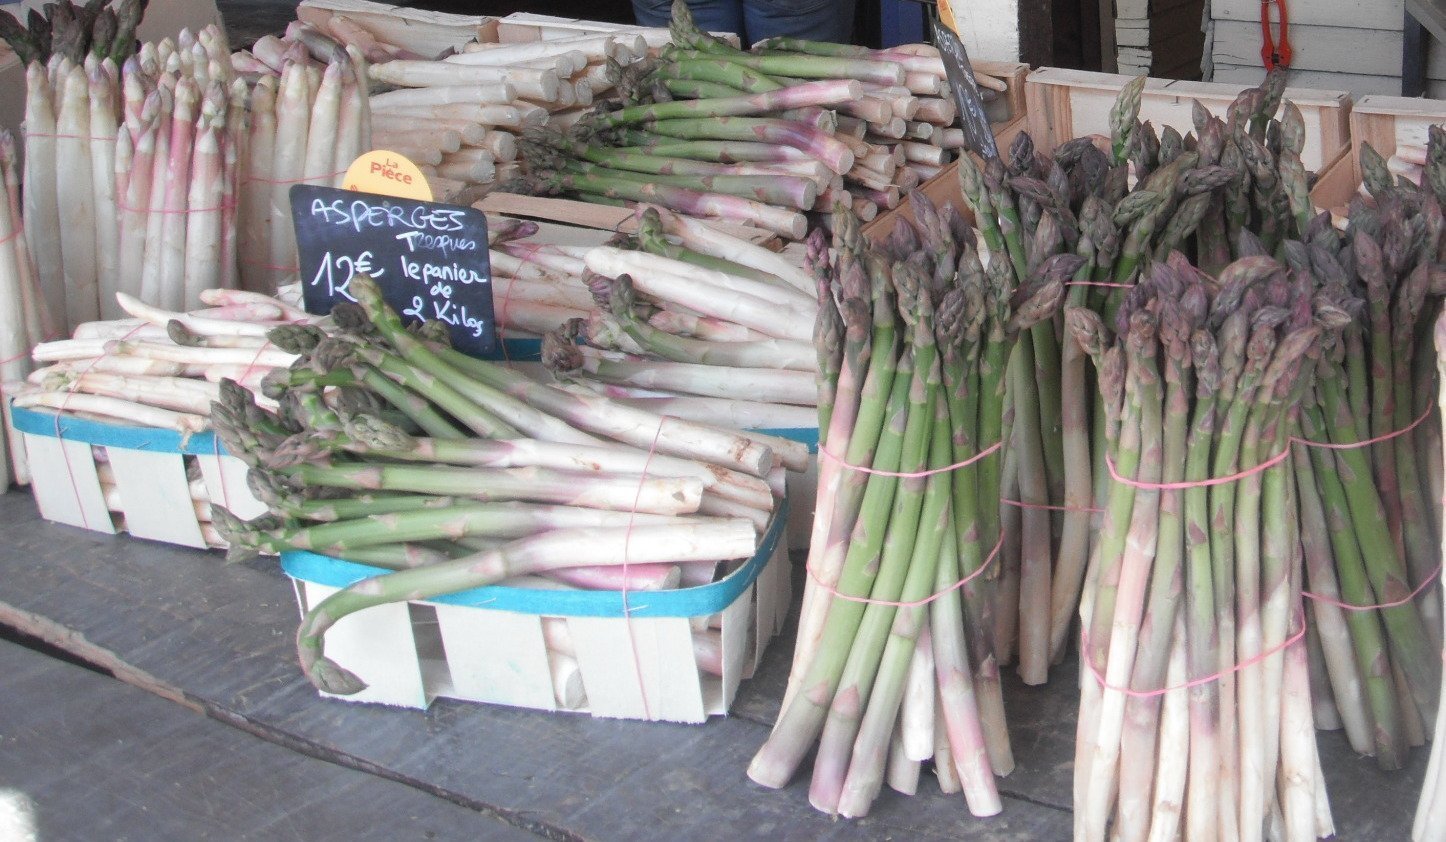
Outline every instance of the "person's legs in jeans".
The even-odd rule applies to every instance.
[[[724,32],[742,35],[744,22],[741,0],[688,0],[687,4],[697,26],[707,32]],[[638,25],[654,27],[666,27],[671,19],[671,0],[631,0]]]
[[[743,0],[743,12],[745,36],[744,47],[771,37],[785,36],[839,43],[849,43],[852,33],[855,5],[855,0]],[[635,4],[646,0],[634,0]]]

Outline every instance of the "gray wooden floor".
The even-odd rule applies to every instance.
[[[434,837],[508,838],[501,830],[572,840],[894,839],[1067,840],[1075,678],[1065,666],[1045,688],[1008,685],[1008,714],[1019,769],[1002,783],[1004,814],[984,821],[970,817],[960,798],[942,796],[927,783],[910,799],[886,791],[867,820],[832,821],[808,807],[805,777],[779,793],[748,783],[743,771],[776,715],[790,649],[788,636],[775,641],[760,675],[743,686],[732,716],[697,726],[639,723],[440,701],[427,713],[321,700],[299,675],[291,644],[297,619],[289,585],[271,560],[225,566],[220,555],[44,524],[26,494],[0,494],[0,624],[36,635],[152,694],[146,703],[192,719],[191,725],[152,727],[151,714],[114,718],[95,730],[45,727],[45,712],[76,705],[80,721],[98,721],[94,710],[129,709],[130,702],[105,703],[111,693],[137,693],[109,679],[55,665],[55,680],[38,664],[21,694],[0,693],[0,732],[9,735],[12,721],[27,723],[28,760],[8,760],[8,744],[0,744],[0,786],[43,800],[71,768],[82,768],[116,791],[112,804],[139,799],[140,809],[118,809],[105,838],[139,837],[162,820],[202,835],[224,826],[230,835],[272,839],[277,817],[300,809],[286,797],[297,777],[360,795],[307,801],[315,827],[375,826],[375,838],[419,838],[430,828]],[[1386,775],[1350,753],[1338,735],[1322,734],[1321,744],[1341,839],[1405,839],[1425,766],[1422,750],[1405,773]],[[219,752],[222,722],[254,746],[218,774],[218,787],[251,767],[281,793],[237,785],[246,799],[271,806],[252,815],[231,806],[197,815],[188,794],[150,798],[107,770],[165,759],[172,775],[205,765]],[[359,784],[325,778],[321,769],[358,773],[390,788],[371,798]],[[421,800],[427,822],[411,823],[411,807],[390,786]],[[375,817],[374,826],[357,820],[356,811]],[[9,669],[0,650],[0,676]]]

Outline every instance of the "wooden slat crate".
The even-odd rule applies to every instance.
[[[239,517],[250,519],[267,511],[247,488],[245,463],[225,452],[211,432],[185,437],[173,431],[98,422],[64,414],[12,407],[13,424],[23,440],[31,474],[31,487],[42,516],[48,520],[110,534],[124,531],[136,537],[201,548],[224,545],[210,525],[209,503],[196,503],[197,491],[208,501],[223,505]]]
[[[1342,213],[1361,184],[1360,149],[1367,142],[1384,157],[1390,158],[1400,145],[1426,146],[1428,126],[1446,124],[1446,101],[1379,95],[1368,95],[1355,102],[1350,116],[1350,147],[1340,159],[1321,173],[1310,195],[1317,208]]]
[[[1132,77],[1057,68],[1043,68],[1030,74],[1026,83],[1028,129],[1038,149],[1048,151],[1073,138],[1093,134],[1109,135],[1109,113],[1119,92]],[[1308,171],[1320,171],[1337,159],[1349,145],[1349,120],[1352,104],[1347,92],[1288,88],[1284,96],[1300,108],[1307,128],[1302,160]],[[1143,91],[1139,119],[1152,122],[1156,129],[1169,125],[1183,133],[1193,130],[1192,105],[1197,99],[1214,114],[1223,118],[1227,108],[1245,86],[1150,78]]]
[[[920,185],[918,189],[933,201],[936,206],[951,201],[969,220],[973,218],[963,199],[957,176],[958,161],[946,164],[939,173]],[[910,222],[915,221],[911,201],[906,195],[897,207],[880,213],[877,217],[861,227],[861,233],[872,241],[879,242],[894,229],[897,219],[902,218]],[[1019,132],[1028,128],[1028,118],[1023,115],[1006,123],[994,126],[995,141],[1001,151],[1006,150]]]
[[[432,599],[373,607],[343,619],[326,633],[325,654],[369,684],[366,690],[342,700],[424,709],[438,697],[549,710],[588,713],[597,717],[697,723],[728,711],[741,681],[754,674],[769,640],[781,630],[792,598],[785,528],[788,503],[783,501],[753,558],[723,579],[707,586],[668,591],[632,592],[626,596],[617,591],[554,591],[489,587]],[[282,568],[292,577],[301,612],[343,587],[386,571],[305,552],[287,552],[282,555]],[[707,674],[698,665],[693,640],[694,629],[719,629],[722,646],[722,675]],[[561,657],[544,642],[558,633],[555,623],[564,624],[574,652]],[[560,699],[558,688],[562,676],[582,698]]]

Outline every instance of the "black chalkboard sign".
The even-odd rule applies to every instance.
[[[370,274],[382,289],[386,301],[408,322],[440,321],[449,325],[454,346],[460,351],[478,356],[492,353],[495,343],[495,321],[485,216],[477,209],[299,184],[291,188],[290,197],[306,311],[319,315],[327,313],[336,302],[353,300],[346,289],[354,274]]]

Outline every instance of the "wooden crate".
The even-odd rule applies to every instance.
[[[1350,117],[1350,146],[1344,155],[1321,173],[1311,192],[1312,201],[1317,208],[1342,213],[1361,184],[1360,149],[1367,142],[1384,157],[1389,158],[1396,152],[1398,145],[1426,146],[1428,126],[1446,123],[1446,101],[1381,95],[1368,95],[1355,102]]]
[[[783,535],[788,503],[783,501],[753,558],[718,583],[692,588],[624,594],[614,591],[552,591],[489,587],[443,597],[372,607],[343,619],[325,635],[325,654],[370,685],[361,693],[339,699],[424,709],[438,697],[557,711],[568,710],[602,717],[697,723],[728,711],[741,681],[753,674],[770,639],[782,629],[791,599],[787,541]],[[386,571],[305,552],[282,554],[282,568],[292,579],[302,612],[342,587]],[[559,704],[553,671],[573,668],[544,645],[544,623],[565,623],[586,702],[574,708]],[[693,628],[719,628],[722,641],[722,676],[702,672],[693,651]]]
[[[31,487],[42,516],[48,520],[110,534],[123,531],[140,538],[200,548],[222,545],[209,524],[209,506],[196,506],[192,487],[204,489],[206,499],[224,506],[239,517],[249,519],[264,514],[267,508],[250,493],[246,481],[247,466],[239,459],[228,454],[210,431],[186,437],[174,431],[99,422],[60,413],[12,407],[12,421],[24,443],[31,476]],[[198,469],[200,478],[193,481],[189,475]]]
[[[917,188],[937,206],[950,201],[968,218],[972,220],[972,213],[964,202],[957,175],[958,161],[946,164],[939,173],[926,181]],[[874,242],[879,242],[891,232],[900,218],[914,223],[914,214],[911,201],[906,195],[897,207],[880,213],[877,217],[861,227],[861,233]],[[1001,151],[1006,150],[1017,135],[1027,127],[1027,118],[1022,116],[996,127],[994,132],[996,143]]]
[[[1017,62],[1005,62],[982,60],[976,60],[970,62],[975,71],[1000,78],[1006,83],[1007,90],[998,102],[1003,103],[999,109],[989,108],[991,121],[997,124],[1009,124],[1023,117],[1027,112],[1026,85],[1030,70],[1029,65]]]
[[[1119,92],[1132,77],[1057,68],[1043,68],[1030,74],[1026,83],[1028,128],[1038,148],[1046,152],[1073,138],[1093,134],[1109,135],[1109,113]],[[1302,160],[1308,171],[1320,171],[1333,162],[1349,147],[1352,100],[1347,92],[1288,88],[1284,96],[1300,108],[1307,128]],[[1149,79],[1142,95],[1140,119],[1152,122],[1157,129],[1170,125],[1182,133],[1193,130],[1192,103],[1197,100],[1222,119],[1228,106],[1245,86],[1231,84]]]

